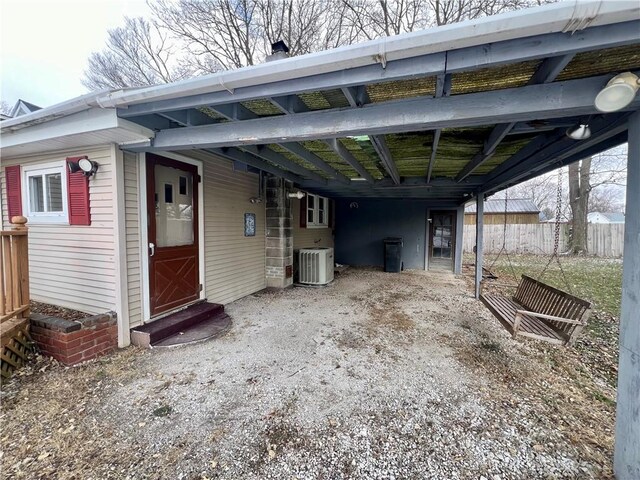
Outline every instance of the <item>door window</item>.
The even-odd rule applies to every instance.
[[[155,196],[156,236],[157,247],[166,247],[190,245],[194,244],[193,205],[193,188],[188,187],[193,183],[193,174],[163,165],[155,165],[155,184],[156,192],[163,192],[164,194]]]
[[[433,237],[432,258],[445,258],[450,259],[452,256],[452,244],[453,240],[452,217],[449,215],[434,215],[433,220]]]

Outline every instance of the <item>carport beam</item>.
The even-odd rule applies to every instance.
[[[476,199],[476,241],[475,264],[475,298],[479,300],[482,277],[483,257],[483,224],[484,202],[484,194],[480,193]]]
[[[637,313],[640,309],[640,211],[637,207],[640,203],[640,111],[636,111],[629,119],[628,130],[628,145],[626,205],[623,268],[622,296],[620,320],[619,356],[614,463],[615,477],[621,480],[628,480],[640,478],[640,412],[638,408],[638,399],[640,395],[640,319]]]

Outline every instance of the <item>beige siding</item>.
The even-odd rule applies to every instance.
[[[294,251],[301,248],[318,247],[334,247],[333,229],[327,227],[323,228],[300,228],[300,200],[296,199],[292,199],[293,221],[293,239]]]
[[[139,210],[140,206],[140,201],[138,189],[138,155],[124,152],[124,190],[126,234],[127,278],[129,320],[131,328],[143,323],[141,280],[141,270],[140,247],[141,239]]]
[[[29,223],[29,255],[31,296],[34,300],[50,303],[91,313],[99,313],[115,309],[115,260],[113,195],[114,189],[114,160],[110,146],[57,153],[19,158],[3,158],[0,170],[0,180],[2,191],[2,218],[3,228],[9,228],[4,167],[11,165],[32,165],[64,160],[67,156],[87,155],[99,164],[99,171],[90,181],[91,226],[77,226]]]
[[[204,160],[203,183],[204,207],[205,281],[207,301],[225,304],[260,290],[266,287],[265,270],[265,203],[255,204],[250,203],[249,198],[258,196],[259,176],[253,173],[235,172],[231,162],[209,156],[189,153],[191,157]],[[256,237],[244,237],[244,213],[256,213]]]

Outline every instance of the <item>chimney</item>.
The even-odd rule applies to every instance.
[[[281,40],[271,44],[272,53],[266,57],[265,61],[269,62],[283,59],[288,58],[289,49],[285,42]]]

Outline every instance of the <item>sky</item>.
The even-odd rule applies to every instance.
[[[0,0],[0,99],[12,107],[19,98],[43,107],[52,105],[86,93],[87,89],[80,83],[90,54],[104,47],[109,29],[122,25],[124,15],[133,16],[148,16],[149,9],[144,0]]]

